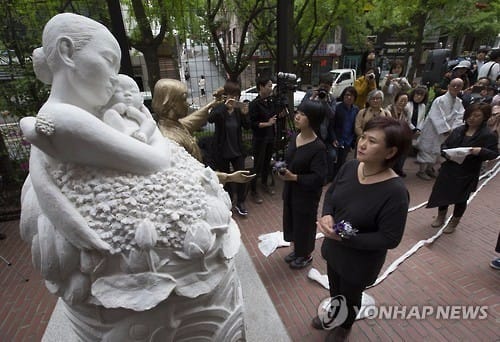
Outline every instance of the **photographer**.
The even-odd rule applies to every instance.
[[[245,154],[242,137],[242,129],[250,129],[250,121],[248,118],[248,104],[239,102],[240,94],[240,88],[238,83],[227,80],[224,85],[223,103],[216,106],[210,113],[207,122],[215,124],[214,141],[214,148],[216,163],[216,169],[225,173],[230,173],[230,164],[234,171],[244,170]],[[228,193],[232,201],[233,198],[233,187],[236,187],[236,204],[234,208],[240,216],[246,216],[248,213],[245,204],[245,194],[246,184],[241,183],[237,184],[225,183],[224,188]]]
[[[327,155],[328,173],[326,179],[327,183],[333,180],[334,167],[337,159],[337,151],[334,143],[336,140],[334,125],[336,102],[335,98],[330,93],[333,82],[333,75],[329,72],[320,75],[318,88],[314,90],[309,90],[304,97],[301,103],[308,101],[316,101],[325,104],[326,112],[322,121],[315,133],[325,145],[327,150]]]
[[[377,89],[374,68],[368,68],[365,74],[356,79],[354,86],[357,92],[358,96],[357,96],[355,104],[361,109],[365,108],[367,101],[368,94],[373,90]]]
[[[404,66],[403,61],[397,59],[391,63],[389,72],[382,80],[379,85],[381,89],[384,93],[384,100],[383,107],[385,108],[394,103],[395,95],[401,92],[401,91],[406,92],[410,90],[411,86],[408,81],[404,76]]]
[[[260,204],[264,202],[257,191],[257,178],[260,177],[263,190],[273,196],[274,190],[268,186],[268,178],[271,168],[270,164],[276,135],[276,124],[280,107],[276,98],[271,96],[273,92],[272,81],[270,77],[260,77],[257,81],[257,86],[259,94],[249,105],[249,114],[252,131],[252,140],[254,159],[254,168],[253,172],[258,176],[251,181],[251,194],[255,203]]]

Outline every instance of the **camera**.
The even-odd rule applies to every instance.
[[[278,171],[278,173],[282,176],[284,176],[286,173],[286,169],[284,166],[282,169],[281,167]]]
[[[375,74],[373,73],[371,73],[367,75],[368,79],[373,80],[375,78]]]
[[[292,73],[278,72],[278,79],[280,79],[290,81],[296,81],[297,79],[297,75]]]
[[[321,88],[317,90],[317,95],[319,99],[323,100],[327,98],[328,92],[326,89]]]

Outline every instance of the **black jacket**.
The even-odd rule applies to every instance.
[[[225,122],[226,118],[230,115],[225,104],[221,104],[212,109],[209,115],[208,120],[209,123],[215,123],[215,130],[212,151],[215,157],[215,160],[218,161],[222,157],[222,153],[223,147],[226,142],[226,127]],[[250,124],[249,115],[243,115],[239,108],[235,108],[233,114],[236,118],[239,124],[238,125],[237,137],[238,139],[238,147],[242,154],[245,155],[242,139],[242,128],[250,129]]]

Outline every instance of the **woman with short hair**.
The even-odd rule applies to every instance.
[[[364,129],[365,124],[371,119],[375,117],[390,117],[391,115],[388,111],[384,109],[382,105],[383,103],[384,95],[382,91],[377,89],[374,89],[368,93],[367,100],[367,106],[359,111],[356,117],[355,126],[355,132],[358,138],[361,135]]]
[[[322,255],[327,262],[327,270],[331,297],[342,296],[347,306],[347,318],[337,326],[332,326],[328,323],[335,322],[335,317],[331,317],[331,322],[323,322],[316,316],[311,323],[315,329],[332,329],[327,337],[326,341],[345,341],[355,320],[356,314],[361,306],[362,291],[369,285],[374,283],[385,261],[387,250],[397,247],[403,236],[409,204],[409,194],[402,180],[391,168],[399,157],[406,152],[411,143],[411,131],[405,122],[389,117],[377,117],[367,122],[357,146],[357,160],[351,160],[344,165],[325,195],[323,215],[318,221],[318,228],[325,236],[321,250]],[[355,234],[347,229],[347,224],[356,230]]]
[[[283,229],[285,241],[293,242],[294,251],[284,258],[292,269],[300,269],[309,265],[312,261],[312,255],[315,245],[317,210],[322,191],[322,187],[327,173],[326,148],[324,144],[315,133],[323,120],[326,112],[326,104],[318,101],[305,100],[300,104],[294,119],[295,126],[300,132],[290,138],[285,157],[286,167],[278,170],[278,176],[284,181],[283,198]]]

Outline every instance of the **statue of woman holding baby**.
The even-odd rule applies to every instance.
[[[38,79],[52,86],[50,96],[36,116],[21,119],[21,127],[26,138],[32,145],[30,160],[30,174],[24,185],[22,195],[21,234],[24,240],[32,245],[33,262],[44,278],[49,291],[61,297],[75,333],[84,341],[106,340],[113,341],[145,340],[150,341],[173,341],[192,340],[237,341],[244,340],[243,310],[241,290],[233,260],[240,243],[239,229],[231,217],[229,198],[220,185],[214,172],[197,161],[182,148],[163,137],[157,127],[148,132],[148,139],[138,139],[126,133],[140,130],[140,122],[123,117],[129,130],[118,130],[103,119],[106,107],[116,88],[121,55],[118,43],[104,26],[83,16],[66,13],[54,16],[46,25],[43,34],[43,47],[34,50],[34,66]],[[125,105],[112,108],[121,108],[120,114],[133,110]]]

